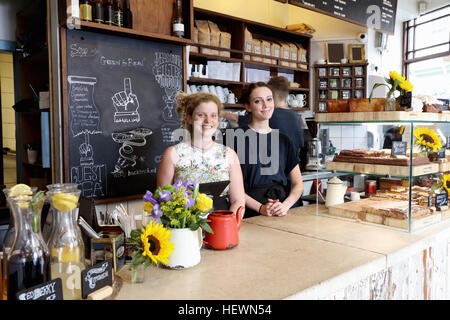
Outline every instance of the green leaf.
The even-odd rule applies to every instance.
[[[443,186],[442,182],[440,182],[435,184],[431,187],[430,191],[432,192],[443,187]]]
[[[371,103],[373,93],[374,89],[375,89],[381,86],[385,86],[389,88],[390,87],[385,84],[381,83],[375,83],[373,87],[369,96],[369,100],[368,103]]]
[[[204,230],[209,233],[214,234],[214,233],[210,226],[205,222],[206,223],[202,223],[201,225],[203,229]]]

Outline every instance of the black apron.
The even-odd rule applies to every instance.
[[[277,199],[280,201],[284,201],[287,198],[288,194],[285,187],[279,184],[274,184],[270,185],[265,185],[256,187],[249,190],[246,190],[246,194],[259,202],[263,205],[267,203],[269,198],[274,200]],[[248,218],[260,215],[260,213],[254,210],[253,210],[246,206],[245,215],[244,213],[244,218]]]

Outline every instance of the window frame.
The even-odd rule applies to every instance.
[[[450,55],[450,32],[448,41],[417,49],[416,48],[416,28],[423,25],[428,23],[432,23],[436,21],[450,16],[450,14],[446,14],[423,22],[417,23],[416,22],[419,17],[422,17],[440,10],[444,10],[445,8],[450,7],[450,4],[444,6],[428,12],[417,17],[413,19],[403,22],[403,47],[402,70],[402,74],[408,79],[408,68],[410,64],[417,62],[425,61]],[[417,52],[425,50],[444,45],[448,45],[448,50],[438,53],[423,56],[419,57],[415,57]],[[412,50],[408,50],[408,45],[412,40]],[[413,29],[412,35],[412,39],[410,39],[410,29]],[[413,58],[408,59],[408,56],[412,53]]]

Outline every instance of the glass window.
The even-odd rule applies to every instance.
[[[450,81],[450,55],[447,56],[409,64],[408,79],[414,86],[414,95],[429,95],[434,96],[437,98],[444,98],[448,99],[450,95],[450,89],[449,85]]]

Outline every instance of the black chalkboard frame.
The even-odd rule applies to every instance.
[[[68,94],[69,90],[67,81],[62,81],[61,89],[62,99],[62,108],[61,112],[62,124],[62,159],[61,163],[62,175],[62,182],[66,183],[70,182],[70,157],[69,153],[70,147],[69,145],[70,141],[69,108]],[[61,50],[60,54],[61,60],[61,78],[66,80],[68,76],[67,49],[67,28],[62,25],[59,29],[61,45]],[[102,204],[141,199],[144,194],[138,194],[113,197],[107,197],[93,200],[95,204]],[[186,50],[181,50],[182,54],[183,72],[183,80],[182,87],[183,91],[186,91],[187,84],[186,69]],[[150,39],[153,41],[158,41],[164,43],[173,44],[173,41],[162,39]],[[151,40],[147,37],[143,37],[132,35],[127,38],[131,38],[145,40]],[[103,30],[96,30],[95,33],[111,34]],[[92,32],[94,30],[88,30]],[[117,36],[119,35],[115,34],[113,35]]]
[[[288,3],[292,5],[300,7],[320,13],[348,22],[359,25],[365,27],[371,27],[366,24],[358,21],[356,20],[345,18],[324,10],[307,5],[298,2],[298,0],[288,0]],[[382,29],[374,29],[376,30],[390,35],[394,35],[394,31]],[[397,1],[395,1],[395,6],[393,24],[395,27],[396,19]]]

